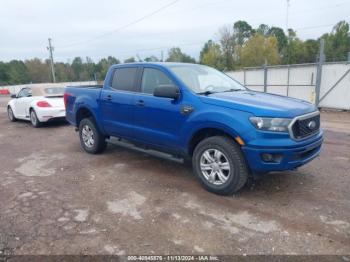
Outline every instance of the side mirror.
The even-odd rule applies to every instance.
[[[11,98],[17,98],[17,95],[15,94],[11,94]]]
[[[153,95],[156,97],[161,97],[174,99],[178,99],[180,96],[180,92],[179,88],[173,85],[158,85],[154,90]]]

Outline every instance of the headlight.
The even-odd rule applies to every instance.
[[[288,132],[288,126],[292,120],[293,119],[283,118],[274,118],[256,117],[251,117],[249,118],[251,122],[257,129],[267,131],[284,132]]]

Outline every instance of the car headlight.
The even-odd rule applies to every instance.
[[[288,127],[292,119],[284,118],[274,118],[256,117],[251,117],[249,118],[251,122],[257,129],[265,131],[285,132],[288,132]]]

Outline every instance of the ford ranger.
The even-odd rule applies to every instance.
[[[177,156],[185,160],[191,160],[193,171],[205,189],[217,194],[226,195],[233,194],[243,187],[251,175],[286,170],[292,170],[307,163],[319,155],[323,139],[323,132],[320,128],[320,113],[314,105],[302,100],[249,90],[225,74],[207,66],[195,64],[173,63],[132,63],[111,66],[106,76],[103,86],[67,87],[64,96],[66,108],[66,118],[78,131],[82,148],[88,153],[95,154],[103,151],[111,137]]]

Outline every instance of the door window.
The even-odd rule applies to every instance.
[[[31,95],[31,90],[29,88],[25,88],[21,90],[18,95],[19,98],[26,97],[32,96]]]
[[[165,74],[159,70],[151,68],[145,68],[143,71],[141,87],[141,91],[142,93],[153,94],[153,92],[156,87],[160,87],[166,85],[174,85],[172,81]]]
[[[139,90],[137,90],[136,81],[138,67],[133,67],[135,68],[117,68],[114,73],[112,81],[112,88],[117,90],[121,90],[135,92]]]

